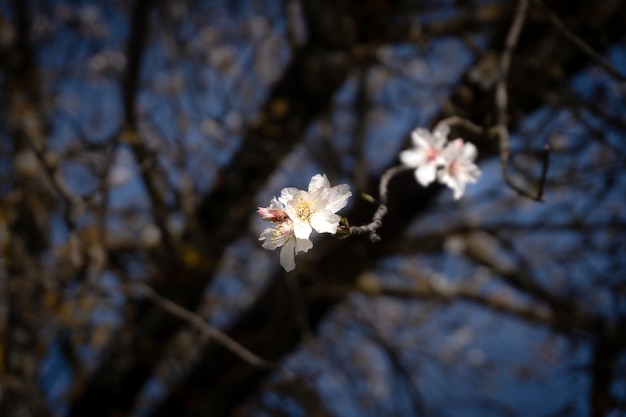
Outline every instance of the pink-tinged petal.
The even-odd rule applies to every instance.
[[[306,252],[313,247],[313,243],[311,240],[307,239],[296,239],[295,246],[295,252],[296,254],[300,252]]]
[[[311,217],[310,221],[313,228],[319,233],[326,233],[335,234],[341,217],[333,213],[329,210],[322,210],[315,213]]]
[[[276,222],[282,222],[285,218],[285,213],[282,209],[272,208],[267,208],[259,207],[257,211],[260,216],[261,216],[263,220],[267,221]]]
[[[417,180],[422,186],[426,187],[436,179],[437,168],[436,164],[427,164],[419,167],[415,170],[415,176]]]
[[[335,213],[343,208],[347,205],[349,197],[352,195],[349,185],[345,184],[341,184],[331,188],[326,208],[332,212]]]
[[[282,248],[280,254],[280,263],[287,273],[295,269],[295,239],[290,239]]]
[[[311,193],[319,189],[324,188],[328,188],[330,187],[330,183],[325,174],[317,174],[312,177],[308,187],[308,192]]]
[[[426,154],[422,151],[414,149],[408,149],[410,150],[405,150],[400,153],[399,157],[402,163],[407,166],[412,167],[417,167],[421,165],[425,162],[426,158]]]

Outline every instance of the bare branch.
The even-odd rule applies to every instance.
[[[31,138],[26,135],[24,136],[47,175],[50,182],[55,190],[65,203],[64,218],[67,225],[70,229],[75,229],[77,218],[86,210],[86,204],[84,200],[73,192],[63,179],[58,171],[56,163],[49,160],[44,153]]]
[[[388,184],[393,177],[405,171],[413,170],[413,167],[399,165],[388,169],[381,177],[379,184],[379,204],[371,222],[365,225],[357,226],[351,226],[349,229],[349,235],[368,233],[372,242],[376,242],[380,240],[380,236],[377,234],[377,230],[382,226],[382,220],[388,210],[387,204],[388,196]],[[476,134],[481,134],[485,131],[479,126],[466,119],[457,116],[453,116],[442,120],[437,124],[434,130],[440,129],[444,126],[450,127],[456,125],[461,126]]]
[[[543,191],[546,180],[549,160],[549,154],[550,148],[547,144],[544,149],[544,156],[542,170],[538,190],[535,194],[529,192],[525,190],[513,181],[509,174],[509,166],[510,150],[508,125],[508,103],[507,80],[514,51],[516,47],[523,28],[529,3],[529,0],[520,0],[513,22],[507,36],[504,50],[500,60],[500,79],[497,84],[495,95],[497,125],[493,129],[499,138],[500,156],[502,174],[507,184],[520,195],[527,197],[536,201],[545,201],[543,195]]]
[[[388,210],[387,204],[388,194],[388,185],[390,180],[396,175],[402,172],[414,169],[415,168],[399,165],[388,169],[381,177],[379,184],[379,205],[375,213],[371,222],[365,225],[359,226],[351,226],[349,229],[349,235],[368,233],[372,242],[376,242],[380,240],[380,236],[377,234],[377,230],[382,226],[382,220]]]
[[[216,341],[243,360],[253,366],[265,369],[275,369],[276,365],[258,356],[250,351],[223,332],[207,323],[202,317],[160,295],[148,285],[143,283],[135,284],[140,288],[145,296],[161,308],[171,314],[187,322],[197,329],[205,336]]]
[[[616,79],[623,83],[626,83],[626,77],[613,66],[604,59],[587,43],[581,38],[567,28],[560,18],[546,6],[542,0],[531,0],[543,9],[547,15],[550,21],[562,34],[567,40],[587,55],[599,66]]]
[[[567,323],[569,328],[574,327],[594,333],[603,331],[602,318],[585,308],[566,296],[562,296],[542,286],[530,277],[499,259],[494,254],[495,249],[485,239],[470,238],[464,245],[465,249],[464,254],[475,262],[488,268],[501,278],[506,283],[548,305],[558,316],[562,325]]]
[[[441,129],[446,125],[449,129],[453,126],[460,126],[465,128],[473,133],[479,135],[484,134],[484,129],[481,127],[464,118],[457,116],[452,116],[438,122],[433,131]]]
[[[138,129],[137,110],[137,97],[140,88],[141,68],[149,34],[149,18],[154,0],[136,0],[131,18],[132,28],[126,52],[128,66],[121,86],[122,104],[124,111],[124,119],[125,129],[121,132],[122,138],[130,147],[138,164],[142,180],[152,204],[152,216],[162,235],[164,244],[168,250],[174,252],[173,240],[167,224],[167,210],[164,193],[159,184],[165,183],[165,176],[158,164],[156,151],[150,148],[142,137]]]

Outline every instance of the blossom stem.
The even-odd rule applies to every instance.
[[[402,172],[414,169],[415,168],[403,165],[399,165],[390,168],[382,174],[379,184],[379,205],[370,223],[359,226],[351,226],[349,230],[350,235],[369,233],[370,240],[373,242],[377,242],[381,239],[377,232],[377,230],[381,227],[383,218],[386,214],[388,210],[387,204],[388,190],[388,184],[393,177]]]

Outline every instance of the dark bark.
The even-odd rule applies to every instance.
[[[55,206],[41,179],[35,170],[30,172],[16,172],[11,186],[20,193],[12,197],[11,204],[2,203],[2,217],[7,226],[2,244],[2,262],[7,263],[2,281],[6,291],[4,296],[7,301],[5,323],[0,324],[0,349],[3,356],[0,360],[0,379],[4,382],[0,399],[0,415],[8,417],[19,416],[27,417],[48,416],[44,395],[39,384],[39,365],[42,355],[41,328],[45,318],[37,311],[33,313],[31,306],[40,304],[43,286],[41,268],[41,257],[49,247],[48,211]],[[18,155],[33,154],[32,146],[43,145],[45,122],[38,70],[34,57],[30,33],[31,21],[28,2],[17,0],[12,3],[15,19],[16,36],[13,44],[0,50],[0,62],[5,77],[2,94],[7,100],[9,133],[13,142],[2,144],[9,148],[14,161]]]
[[[626,322],[622,321],[617,324],[616,328],[608,328],[598,336],[592,347],[593,354],[591,359],[590,368],[590,377],[591,385],[589,393],[590,417],[602,417],[619,414],[619,407],[624,407],[624,403],[623,398],[619,398],[613,384],[616,379],[623,380],[623,375],[618,375],[616,371],[616,366],[619,359],[626,351]]]

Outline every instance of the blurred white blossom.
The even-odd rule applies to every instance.
[[[477,154],[476,148],[473,144],[465,142],[459,138],[448,144],[443,153],[444,165],[439,172],[439,180],[453,190],[455,199],[459,199],[464,194],[467,183],[476,183],[481,174],[479,168],[474,164]]]
[[[415,173],[416,180],[423,186],[427,186],[436,179],[437,170],[444,162],[442,154],[449,130],[447,127],[434,130],[432,133],[426,129],[420,128],[415,129],[412,133],[412,140],[414,148],[400,152],[400,159],[404,165],[416,168]]]
[[[431,132],[422,128],[415,129],[412,133],[413,148],[401,152],[399,157],[402,163],[407,166],[415,169],[415,177],[422,186],[427,186],[437,179],[441,183],[446,185],[453,190],[455,199],[459,199],[465,192],[466,184],[476,183],[481,174],[480,170],[474,162],[477,156],[476,146],[459,138],[447,143],[447,137],[449,133],[449,128],[446,124]]]

